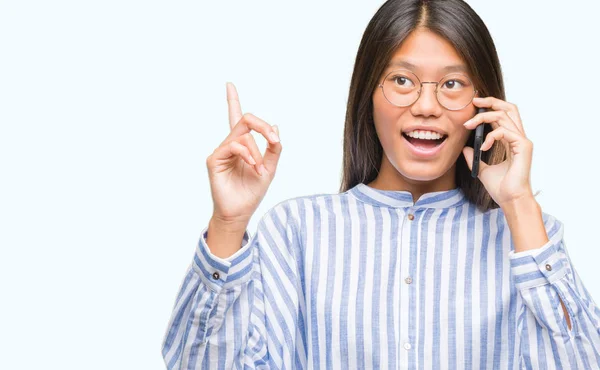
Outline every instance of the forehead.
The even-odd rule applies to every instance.
[[[388,70],[400,68],[403,68],[418,72],[430,71],[434,72],[444,73],[461,72],[459,73],[469,74],[467,66],[461,62],[459,62],[456,64],[451,64],[443,65],[439,63],[435,63],[439,66],[431,66],[431,63],[426,63],[424,64],[416,62],[412,62],[409,60],[400,58],[396,58],[391,60],[388,64],[386,69]]]
[[[396,50],[390,60],[386,69],[389,70],[397,68],[406,68],[421,74],[432,74],[458,72],[468,74],[469,70],[467,66],[452,44],[442,37],[428,30],[418,30],[411,33]]]

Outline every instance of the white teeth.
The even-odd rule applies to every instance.
[[[438,133],[430,131],[424,131],[416,130],[405,134],[408,136],[419,139],[434,140],[440,139],[444,137],[444,136]]]

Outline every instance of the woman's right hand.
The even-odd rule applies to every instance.
[[[282,148],[278,136],[279,132],[277,126],[272,126],[254,115],[247,113],[242,115],[240,103],[235,86],[231,83],[227,83],[227,97],[229,112],[230,133],[206,160],[213,201],[213,218],[225,224],[238,225],[242,230],[247,225],[251,217],[264,197],[268,188],[274,177]],[[251,133],[252,130],[259,132],[267,139],[268,144],[263,157]],[[261,168],[265,169],[261,176]]]

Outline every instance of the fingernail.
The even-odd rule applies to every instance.
[[[271,132],[269,135],[270,139],[275,142],[279,142],[280,140],[276,132]]]
[[[469,120],[463,124],[465,125],[463,126],[468,126],[471,122],[471,120]]]
[[[261,164],[259,168],[259,170],[261,174],[261,176],[265,175],[266,173],[266,167],[265,169],[264,165]]]

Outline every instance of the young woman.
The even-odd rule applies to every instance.
[[[273,179],[282,149],[277,128],[250,114],[242,114],[235,87],[227,86],[231,132],[207,159],[214,209],[180,289],[163,342],[163,356],[168,369],[225,368],[392,368],[411,369],[498,368],[502,369],[539,368],[594,369],[600,362],[600,312],[571,264],[563,237],[563,224],[542,210],[531,192],[530,177],[533,144],[527,137],[516,105],[506,102],[501,70],[495,46],[484,23],[467,4],[459,0],[430,1],[391,0],[382,5],[368,25],[360,45],[351,82],[345,126],[343,176],[340,193],[303,196],[280,202],[262,217],[252,238],[246,227]],[[474,128],[485,122],[485,135],[478,178],[471,178]],[[253,129],[263,135],[270,144],[262,157],[250,133]],[[481,106],[489,111],[476,114]]]

